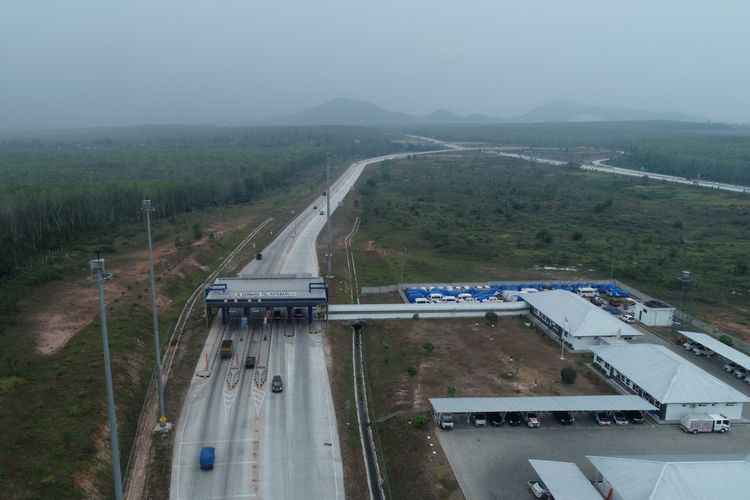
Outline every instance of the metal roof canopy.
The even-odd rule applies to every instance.
[[[544,484],[556,500],[602,500],[602,496],[574,463],[543,460],[529,459],[529,462],[537,473]]]
[[[430,398],[429,401],[436,413],[468,413],[491,412],[505,412],[514,411],[521,412],[584,411],[626,411],[630,410],[653,411],[657,410],[654,406],[638,396],[632,395],[595,395],[593,396],[549,396],[527,397],[493,397],[453,398]]]
[[[695,332],[679,331],[679,333],[697,342],[720,355],[721,356],[741,366],[746,369],[750,370],[750,357],[739,351],[725,344],[706,334]]]
[[[327,286],[323,278],[317,277],[282,276],[256,277],[218,278],[213,283],[205,288],[205,302],[207,306],[228,307],[270,307],[293,306],[312,306],[327,302]]]

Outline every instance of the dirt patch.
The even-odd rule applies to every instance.
[[[481,320],[418,320],[378,322],[368,327],[368,357],[374,385],[389,387],[389,392],[375,397],[378,416],[401,409],[429,408],[427,398],[448,396],[448,386],[455,388],[454,396],[563,395],[596,394],[611,394],[612,390],[594,375],[586,376],[585,362],[589,355],[566,355],[566,360],[560,360],[559,347],[535,328],[524,326],[517,316],[500,319],[494,327]],[[560,369],[571,366],[582,372],[574,385],[563,384],[560,379]],[[409,366],[418,369],[415,375],[409,376]]]
[[[719,329],[734,335],[745,342],[750,342],[750,314],[744,319],[727,318],[720,316],[707,315],[706,321]]]
[[[504,317],[493,327],[484,320],[424,320],[378,321],[366,326],[366,351],[369,383],[372,391],[373,420],[397,411],[423,410],[429,415],[429,397],[467,397],[613,394],[613,390],[583,365],[591,356],[566,354],[566,360],[560,360],[559,347],[535,328],[525,326],[526,319],[517,317]],[[379,425],[380,440],[393,498],[461,498],[461,493],[450,468],[434,438],[435,427],[431,422],[425,430],[419,430],[409,418],[393,418]],[[574,367],[579,373],[574,385],[562,384],[559,371],[564,367]]]

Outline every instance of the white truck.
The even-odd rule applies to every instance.
[[[727,432],[730,428],[730,423],[727,417],[721,414],[684,414],[681,419],[681,426],[684,431],[696,434],[700,432]]]

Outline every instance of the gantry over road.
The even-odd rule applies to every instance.
[[[217,310],[221,317],[222,323],[227,324],[231,309],[240,309],[245,321],[249,321],[253,313],[264,315],[278,308],[285,308],[287,321],[291,322],[293,315],[293,309],[306,309],[309,322],[313,322],[314,314],[313,309],[328,302],[328,286],[321,277],[308,278],[282,275],[270,277],[257,277],[217,278],[214,283],[205,289],[205,303],[208,322],[210,324]]]

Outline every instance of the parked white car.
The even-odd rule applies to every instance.
[[[737,369],[741,367],[737,364],[733,362],[729,362],[722,367],[723,370],[728,373],[732,373]]]
[[[739,379],[743,379],[749,376],[750,376],[750,372],[749,374],[747,370],[741,367],[736,369],[733,373],[735,377]]]
[[[626,323],[630,324],[635,323],[635,319],[632,315],[628,314],[623,314],[625,315],[621,315],[619,318]]]
[[[745,378],[744,381],[746,383],[750,385],[750,376],[749,376]]]
[[[715,353],[711,350],[705,347],[701,346],[697,346],[692,349],[692,353],[697,356],[703,356],[710,357],[714,355]]]

